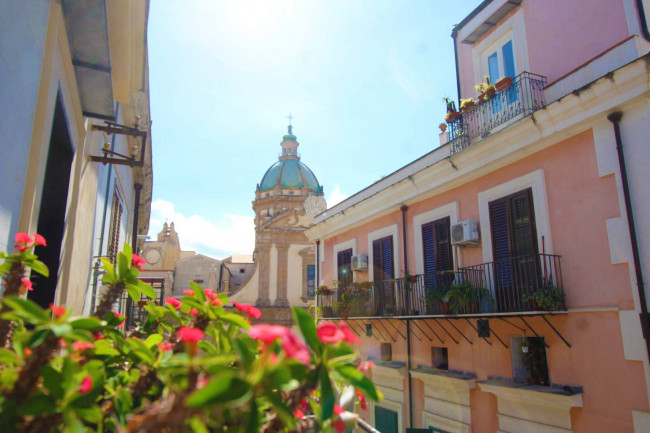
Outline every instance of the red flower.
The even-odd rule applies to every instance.
[[[118,318],[122,319],[122,322],[116,326],[118,328],[123,327],[125,323],[126,316],[116,312],[114,312],[115,317]]]
[[[44,246],[48,246],[47,245],[45,238],[41,235],[37,233],[35,233],[34,236],[34,240],[36,245]]]
[[[334,324],[329,322],[321,322],[317,328],[317,334],[320,339],[323,343],[337,343],[341,341],[346,339],[346,336],[342,330]]]
[[[356,343],[360,344],[361,342],[360,338],[352,331],[344,321],[340,321],[339,326],[340,330],[345,334],[345,341],[349,343]]]
[[[78,392],[82,394],[86,394],[91,391],[93,383],[91,377],[87,375],[88,376],[85,376],[80,385],[78,389]]]
[[[32,354],[32,350],[28,347],[27,347],[23,349],[23,354],[26,356],[30,356]]]
[[[251,327],[248,332],[251,338],[264,342],[268,346],[280,338],[282,347],[288,357],[293,358],[302,363],[306,364],[310,364],[310,355],[309,351],[302,341],[297,338],[289,328],[278,325],[259,324]]]
[[[192,308],[189,313],[193,316],[194,316],[198,315],[199,311],[195,308]]]
[[[300,403],[301,407],[303,410],[307,410],[308,408],[308,403],[306,399],[302,399]]]
[[[158,346],[160,350],[164,351],[168,351],[172,349],[173,347],[174,346],[170,343],[168,342],[164,342],[162,343],[158,343],[157,347]]]
[[[257,308],[251,305],[247,304],[240,304],[236,302],[233,302],[233,305],[241,312],[245,312],[251,317],[258,319],[261,317],[261,311]]]
[[[197,383],[197,389],[199,389],[204,388],[208,381],[208,378],[204,377],[200,379],[199,379]]]
[[[340,418],[332,422],[332,426],[335,430],[338,433],[345,433],[346,429],[346,425],[344,421]]]
[[[213,306],[221,306],[223,305],[223,301],[222,303],[221,299],[215,297],[211,302]]]
[[[207,298],[213,300],[217,295],[212,289],[206,288],[208,289],[204,289],[204,293],[205,293]]]
[[[26,233],[20,232],[15,234],[15,242],[24,246],[29,245],[27,244],[31,244],[35,241]]]
[[[190,289],[187,289],[183,291],[184,294],[188,296],[195,296],[195,292],[194,291]]]
[[[72,343],[72,349],[76,351],[81,352],[85,350],[94,349],[94,345],[91,343],[79,341],[76,341]]]
[[[22,279],[21,277],[22,286],[28,291],[33,291],[32,283],[28,278],[24,277]]]
[[[66,313],[66,311],[65,307],[57,306],[52,303],[50,305],[50,309],[51,309],[53,313],[56,318],[60,318],[62,316]]]
[[[361,409],[365,411],[366,409],[367,411],[367,402],[364,395],[361,391],[355,389],[355,392],[359,401]]]
[[[94,333],[93,336],[94,340],[96,340],[103,339],[104,337],[102,333]]]
[[[189,327],[182,327],[178,330],[177,334],[180,339],[186,343],[196,343],[202,339],[204,335],[204,333],[201,329]]]
[[[288,328],[279,325],[275,325],[259,324],[251,327],[248,332],[249,336],[254,339],[261,341],[268,344],[274,342],[278,338],[283,338],[289,330]]]
[[[290,357],[306,365],[310,365],[310,353],[306,346],[289,330],[283,338],[283,344],[282,346],[286,354]]]
[[[358,366],[357,369],[362,372],[365,373],[369,371],[370,369],[371,368],[375,366],[374,362],[370,360],[371,361],[361,361]]]
[[[305,415],[304,415],[303,411],[299,408],[293,412],[293,413],[295,417],[299,419],[303,419]]]
[[[165,304],[171,305],[171,306],[176,308],[178,311],[183,303],[173,297],[167,297],[165,300]]]
[[[136,254],[132,254],[132,267],[136,268],[139,271],[143,271],[143,265],[146,264],[146,260],[145,260],[137,255]]]

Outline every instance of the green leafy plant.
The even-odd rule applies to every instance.
[[[447,298],[449,299],[450,309],[453,314],[465,314],[478,312],[482,303],[487,301],[491,306],[493,303],[493,299],[489,290],[483,287],[474,287],[468,282],[463,282],[459,283],[454,283],[446,294]]]
[[[466,98],[468,99],[461,99],[460,103],[460,107],[463,112],[467,112],[472,110],[472,109],[476,107],[477,104],[475,100],[471,98]]]
[[[47,275],[47,269],[31,253],[35,243],[33,238],[21,233],[17,254],[3,254],[4,294],[0,319],[8,326],[0,347],[0,422],[4,432],[186,432],[241,432],[334,431],[341,433],[354,427],[358,418],[354,411],[355,405],[365,405],[366,398],[377,402],[381,397],[368,377],[356,367],[358,356],[350,344],[360,341],[345,324],[322,323],[317,326],[312,317],[299,307],[291,311],[302,340],[288,327],[252,323],[261,316],[261,311],[251,305],[233,303],[234,308],[227,308],[228,298],[192,282],[182,298],[166,298],[164,306],[151,301],[145,303],[146,319],[136,329],[124,330],[124,316],[111,310],[124,291],[136,302],[143,296],[156,298],[154,290],[137,278],[143,262],[126,244],[114,267],[108,260],[103,262],[103,295],[93,317],[74,316],[63,306],[52,305],[46,310],[23,296],[32,286],[24,275],[28,267]]]
[[[495,85],[490,83],[489,76],[485,75],[484,77],[485,81],[484,83],[479,83],[474,86],[474,90],[480,93],[479,97],[479,101],[485,102],[492,98],[496,93],[496,89]]]
[[[547,283],[530,293],[522,295],[522,301],[525,303],[530,303],[533,309],[537,308],[546,311],[553,311],[562,309],[564,306],[564,294],[558,287],[551,283]]]

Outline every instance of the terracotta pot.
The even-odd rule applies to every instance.
[[[497,91],[501,91],[505,90],[511,86],[513,82],[513,81],[511,77],[505,77],[495,82],[495,87]]]
[[[449,124],[453,123],[454,122],[463,114],[457,111],[452,111],[454,112],[448,112],[445,116],[445,121]]]
[[[437,305],[439,305],[440,314],[446,315],[450,314],[450,307],[448,302],[441,302]]]
[[[445,132],[447,128],[447,124],[441,124],[439,127],[442,133],[444,133]]]
[[[466,104],[462,110],[463,113],[467,113],[471,111],[477,107],[477,106],[476,102],[472,102],[467,104]]]

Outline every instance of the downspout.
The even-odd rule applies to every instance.
[[[131,246],[134,254],[138,253],[137,247],[138,239],[137,240],[138,234],[139,212],[141,191],[143,187],[143,185],[139,183],[135,183],[134,186],[135,192],[134,203],[132,237]],[[132,299],[129,297],[127,298],[126,313],[126,322],[130,327],[131,323]]]
[[[410,327],[410,320],[406,319],[407,331],[407,368],[408,382],[409,404],[409,427],[413,429],[413,395],[412,386],[411,363],[411,350]],[[408,258],[406,232],[406,213],[408,206],[403,204],[400,208],[402,215],[402,231],[404,255],[405,279],[408,275]],[[407,301],[407,314],[409,310],[408,303],[409,298],[408,294],[405,294]]]
[[[620,121],[623,115],[622,111],[608,114],[607,118],[614,126],[615,137],[623,192],[626,208],[628,227],[630,235],[632,248],[634,265],[641,310],[640,318],[643,335],[646,343],[646,349],[650,360],[650,332],[648,318],[648,310],[645,291],[636,231],[630,193],[624,153],[620,131]]]
[[[315,284],[316,288],[320,286],[319,272],[320,270],[320,240],[316,240],[316,266],[315,279],[316,277]],[[316,293],[316,305],[317,311],[320,306],[319,304],[320,294]]]
[[[650,32],[648,28],[648,24],[646,18],[646,16],[643,4],[643,0],[636,0],[636,4],[641,30],[642,35],[646,41],[650,41]]]
[[[457,38],[457,33],[455,29],[454,29],[451,34],[454,44],[455,72],[456,70],[456,83],[458,99],[458,110],[460,110],[461,89],[460,82],[459,69],[458,52],[457,41],[456,36]]]

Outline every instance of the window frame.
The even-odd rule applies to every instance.
[[[424,257],[422,231],[422,226],[428,223],[433,222],[446,217],[450,218],[450,227],[459,222],[458,209],[458,202],[455,201],[426,212],[413,216],[414,244],[416,260],[416,274],[424,274]],[[462,255],[458,254],[457,257],[452,258],[456,267],[462,267],[461,258]],[[452,253],[454,247],[452,245]]]
[[[334,272],[332,277],[334,281],[338,280],[339,271],[338,268],[338,253],[345,250],[350,249],[352,250],[352,256],[356,255],[357,253],[356,238],[333,245],[333,270]],[[356,283],[356,273],[352,271],[352,281]]]
[[[394,224],[372,232],[368,234],[368,256],[369,270],[368,281],[374,281],[374,267],[372,264],[374,263],[373,242],[385,237],[392,236],[393,240],[393,274],[395,279],[400,275],[399,271],[401,262],[399,259],[400,255],[400,241],[398,233],[398,224]]]

